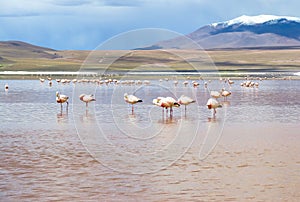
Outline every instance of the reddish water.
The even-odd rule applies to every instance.
[[[205,105],[210,93],[202,86],[195,88],[179,86],[175,89],[171,83],[154,81],[148,86],[103,86],[97,87],[93,84],[59,85],[55,81],[52,87],[37,81],[0,81],[0,87],[7,83],[10,87],[8,92],[0,91],[0,122],[0,201],[7,201],[147,201],[243,201],[248,200],[261,201],[299,201],[300,177],[299,170],[300,166],[299,143],[300,117],[298,113],[300,109],[300,82],[293,80],[269,80],[261,82],[259,88],[241,88],[238,81],[229,89],[233,93],[218,111],[215,119]],[[188,106],[186,115],[183,108],[174,108],[173,117],[162,115],[162,109],[152,105],[152,99],[158,96],[170,95],[179,97],[182,93],[197,99],[197,103]],[[55,93],[58,90],[70,96],[69,110],[60,111],[59,105],[55,103]],[[131,106],[126,105],[123,99],[124,92],[134,93],[144,101],[135,105],[134,114],[131,114]],[[89,105],[88,111],[77,97],[82,92],[95,94],[96,102]],[[208,86],[213,90],[218,90],[220,81],[214,81]]]

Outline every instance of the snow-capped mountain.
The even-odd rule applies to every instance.
[[[252,25],[266,23],[266,22],[270,23],[274,23],[281,20],[285,20],[289,21],[300,22],[300,18],[295,17],[283,16],[268,15],[264,15],[252,16],[243,15],[241,16],[228,21],[217,23],[213,23],[210,25],[215,27],[220,26],[230,26],[235,24],[246,25]]]
[[[214,23],[205,26],[185,36],[187,36],[197,43],[202,47],[206,49],[221,48],[232,48],[255,47],[277,47],[296,46],[300,46],[300,18],[295,17],[267,15],[249,16],[244,15],[231,20],[223,22]],[[189,44],[184,44],[177,37],[177,39],[161,42],[156,45],[165,48],[189,48]]]

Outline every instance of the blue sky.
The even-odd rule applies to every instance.
[[[189,0],[0,0],[0,41],[13,40],[18,40],[59,50],[74,49],[84,50],[96,48],[100,44],[118,34],[135,29],[148,28],[160,28],[167,29],[184,34],[187,34],[207,24],[215,22],[225,21],[243,15],[254,15],[265,14],[280,15],[300,17],[299,11],[300,5],[300,0]]]

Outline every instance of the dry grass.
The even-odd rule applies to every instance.
[[[211,51],[189,50],[163,50],[113,51],[59,51],[27,52],[23,50],[0,49],[0,71],[9,71],[7,70],[21,71],[78,71],[82,66],[87,69],[107,69],[113,71],[128,71],[133,69],[143,71],[159,71],[168,70],[185,71],[194,70],[194,65],[199,70],[211,70],[216,69],[224,71],[299,71],[300,65],[300,49],[268,50],[215,50]],[[51,58],[54,54],[56,57]],[[214,68],[213,64],[217,65]]]

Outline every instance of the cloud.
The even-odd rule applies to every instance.
[[[138,6],[142,4],[143,0],[62,0],[58,1],[54,0],[47,0],[47,2],[53,4],[53,5],[64,6],[77,6],[88,5],[100,7],[103,6],[103,7],[107,6],[114,7],[132,7]]]
[[[64,6],[78,6],[90,4],[94,1],[90,0],[58,0],[60,1],[54,0],[47,0],[47,2],[53,4],[53,5]]]
[[[123,0],[104,0],[102,1],[104,5],[108,6],[112,6],[123,7],[123,6],[128,7],[132,7],[141,6],[142,4],[142,0],[133,0],[129,1]]]
[[[11,18],[9,17],[31,17],[38,16],[42,15],[40,13],[30,12],[28,13],[18,13],[4,14],[0,14],[0,17],[6,18],[5,17]]]

